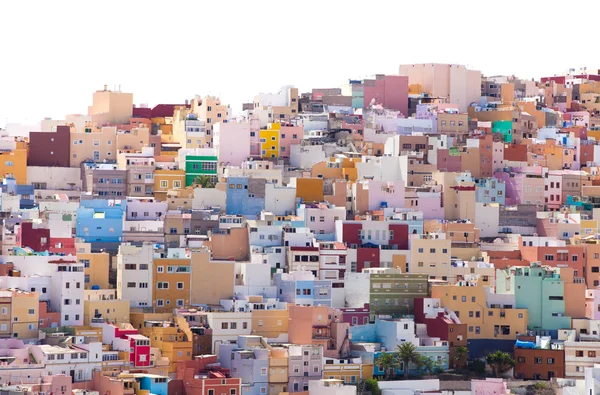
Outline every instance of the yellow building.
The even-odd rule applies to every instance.
[[[169,373],[176,372],[177,361],[183,361],[192,360],[192,341],[185,334],[182,330],[173,325],[171,321],[146,321],[139,332],[150,339],[151,346],[160,349],[163,357],[167,357],[170,362]]]
[[[156,310],[160,312],[169,311],[177,307],[182,307],[189,306],[190,302],[191,268],[191,262],[189,257],[185,258],[163,258],[153,259],[154,281],[152,292],[152,300],[154,301]]]
[[[252,319],[252,335],[262,336],[262,337],[271,339],[278,338],[280,335],[288,333],[289,310],[279,310],[275,309],[269,310],[257,310],[252,311],[251,315]],[[254,302],[251,299],[250,303]]]
[[[181,169],[170,170],[170,169],[154,170],[154,196],[157,200],[164,201],[167,199],[167,193],[171,190],[177,190],[185,186],[185,170]]]
[[[441,306],[455,312],[462,323],[468,326],[467,339],[485,339],[514,340],[516,335],[527,333],[528,317],[528,309],[523,309],[496,307],[488,307],[485,288],[481,284],[477,284],[461,282],[456,285],[440,285],[431,287],[431,298],[440,298]]]
[[[39,308],[39,297],[37,292],[29,292],[11,289],[12,290],[4,290],[0,291],[0,337],[12,337],[22,339],[38,338]]]
[[[88,252],[84,253],[78,253],[77,256],[78,262],[84,264],[84,271],[85,281],[84,288],[87,290],[92,289],[92,287],[96,285],[101,289],[109,289],[110,287],[109,281],[110,255],[104,252],[100,253],[95,253]]]
[[[14,150],[6,152],[0,152],[0,178],[5,178],[12,176],[16,181],[17,185],[23,185],[27,184],[27,150],[18,148]]]
[[[303,199],[304,202],[321,202],[324,200],[323,183],[323,178],[297,178],[296,181],[296,197]]]
[[[261,154],[262,158],[278,158],[280,150],[280,127],[281,127],[279,123],[273,123],[268,125],[268,129],[264,130],[260,130],[259,136],[260,140],[260,144]]]
[[[323,364],[323,379],[330,379],[341,380],[346,384],[353,384],[361,382],[362,380],[373,379],[373,364],[346,364],[335,363],[331,364]]]
[[[129,300],[117,299],[116,290],[102,289],[98,290],[84,290],[84,325],[90,325],[94,318],[101,318],[110,322],[119,324],[122,323],[129,323],[130,317],[130,304]]]

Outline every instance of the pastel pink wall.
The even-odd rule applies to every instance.
[[[405,203],[405,189],[403,181],[392,181],[388,182],[384,181],[368,181],[368,210],[380,210],[382,202],[386,202],[388,208],[403,208]],[[389,185],[393,192],[387,192],[386,190]]]
[[[423,217],[425,220],[438,219],[444,219],[444,209],[441,205],[441,201],[440,196],[433,194],[419,194],[418,199],[418,207],[414,208],[423,212]]]
[[[381,104],[385,108],[392,109],[401,111],[406,117],[408,113],[408,76],[377,76],[377,78],[364,83],[364,105],[366,108],[374,97],[377,104]]]
[[[291,150],[291,144],[300,144],[303,138],[303,133],[304,131],[303,126],[281,126],[280,133],[280,157],[289,157]],[[294,139],[294,135],[296,136]]]
[[[562,177],[555,175],[549,175],[545,180],[545,187],[544,196],[547,200],[546,203],[549,209],[558,209],[562,204]]]

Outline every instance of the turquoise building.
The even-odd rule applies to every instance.
[[[504,137],[504,142],[509,143],[513,141],[513,122],[511,121],[501,120],[503,121],[494,121],[492,124],[492,133],[501,133]]]
[[[557,330],[571,327],[571,318],[565,314],[564,283],[560,276],[560,269],[541,266],[534,262],[530,267],[514,267],[500,271],[502,275],[497,275],[497,290],[514,289],[516,308],[527,308],[529,320],[528,329],[534,331],[550,331],[551,334]],[[513,284],[506,284],[507,281]]]

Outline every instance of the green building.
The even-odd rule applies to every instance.
[[[513,122],[511,121],[501,120],[503,121],[494,121],[492,124],[492,133],[501,133],[504,137],[504,142],[509,143],[513,141]]]
[[[565,315],[564,282],[560,276],[560,269],[542,266],[538,263],[532,263],[530,267],[513,267],[498,271],[496,287],[499,292],[510,289],[514,290],[516,308],[528,308],[528,329],[535,331],[554,331],[571,327],[571,317]]]
[[[195,149],[181,149],[179,152],[179,161],[180,169],[184,169],[186,174],[185,175],[186,186],[189,186],[193,184],[195,179],[201,176],[210,176],[214,182],[218,182],[217,170],[218,172],[218,159],[215,148],[197,148]]]
[[[428,274],[423,274],[401,273],[399,269],[384,268],[386,269],[371,269],[370,280],[370,305],[371,317],[383,315],[395,318],[413,314],[414,298],[427,298],[429,293],[428,286]]]

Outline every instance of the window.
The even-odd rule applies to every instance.
[[[596,356],[596,351],[588,351],[588,357],[593,358],[597,357]]]
[[[584,356],[584,352],[580,350],[577,350],[576,353],[576,357],[582,357]]]
[[[525,363],[525,358],[523,357],[518,357],[517,360],[518,363]]]
[[[136,288],[136,283],[134,282],[128,282],[127,284],[127,288]]]
[[[229,329],[229,323],[225,322],[223,322],[221,326],[223,330],[224,329]]]
[[[161,180],[160,183],[160,187],[163,188],[168,188],[168,181],[164,180]]]
[[[162,266],[158,266],[157,268],[157,272],[159,273],[163,273],[164,271],[164,267]]]
[[[182,282],[177,282],[177,289],[182,290],[180,289],[184,289],[184,283]]]

